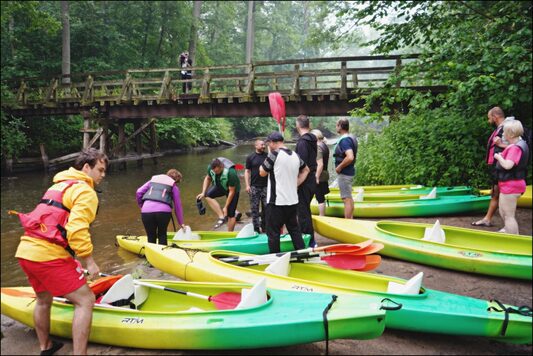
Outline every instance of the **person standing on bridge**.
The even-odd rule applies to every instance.
[[[87,284],[81,263],[74,259],[74,255],[84,262],[90,278],[98,277],[100,270],[93,258],[93,246],[89,229],[96,216],[98,204],[98,198],[94,187],[100,183],[104,177],[108,162],[107,155],[93,148],[81,151],[72,168],[56,174],[53,179],[54,185],[47,190],[41,201],[31,213],[25,214],[17,213],[25,230],[17,249],[15,256],[34,290],[36,297],[33,317],[42,355],[52,355],[62,347],[62,343],[50,339],[50,313],[54,296],[63,296],[74,305],[74,314],[72,324],[73,354],[77,355],[86,354],[92,321],[92,312],[95,301],[95,296]]]
[[[178,223],[181,228],[185,228],[182,205],[180,195],[180,191],[177,185],[182,180],[182,175],[177,169],[171,169],[165,174],[156,175],[138,189],[136,193],[136,199],[138,204],[141,209],[141,218],[147,234],[147,240],[151,243],[157,243],[167,246],[167,232],[168,224],[172,218],[172,208],[174,207],[175,213]]]
[[[196,196],[197,202],[201,201],[205,197],[208,204],[213,211],[218,217],[218,219],[214,226],[215,229],[223,225],[227,218],[228,227],[228,231],[234,231],[236,221],[240,219],[240,216],[236,216],[237,206],[239,198],[240,188],[240,181],[235,168],[235,163],[224,157],[219,157],[214,159],[207,168],[207,173],[204,179],[201,193]],[[215,198],[226,196],[225,206],[222,209]],[[242,215],[240,212],[238,215]]]
[[[355,165],[357,154],[358,143],[356,138],[349,134],[349,122],[347,118],[342,118],[337,121],[336,130],[340,136],[334,149],[335,170],[338,175],[338,184],[341,198],[344,204],[344,217],[347,219],[352,219],[353,217],[354,202],[352,194],[352,189],[353,179],[355,175]]]
[[[192,71],[187,69],[187,68],[192,67],[192,61],[189,57],[189,55],[188,51],[185,51],[180,54],[179,58],[179,62],[181,69],[182,67],[181,74],[181,79],[184,80],[188,80],[192,79]],[[182,87],[183,93],[188,93],[192,88],[192,82],[183,82]]]

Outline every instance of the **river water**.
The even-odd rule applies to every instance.
[[[137,167],[136,162],[129,162],[126,170],[115,169],[108,173],[97,189],[103,192],[98,194],[100,204],[98,214],[90,229],[95,250],[93,255],[102,272],[130,271],[139,261],[139,257],[115,246],[116,234],[132,234],[145,235],[140,216],[140,210],[136,204],[135,191],[153,175],[164,173],[171,168],[177,168],[184,176],[180,186],[185,222],[195,230],[211,230],[217,219],[216,215],[207,207],[207,213],[201,217],[198,213],[195,202],[195,196],[200,193],[207,166],[214,157],[225,156],[236,163],[245,164],[246,156],[254,151],[253,145],[242,145],[224,149],[214,149],[200,152],[194,151],[172,156],[160,157],[157,166],[150,160],[146,160],[143,167]],[[32,172],[20,174],[14,177],[1,177],[1,286],[28,285],[27,281],[14,256],[20,237],[23,231],[16,216],[6,214],[9,209],[21,212],[31,212],[50,184],[55,173]],[[239,171],[241,178],[241,190],[238,208],[243,213],[249,210],[249,199],[244,187],[243,171]],[[169,225],[169,231],[173,230],[172,221]]]

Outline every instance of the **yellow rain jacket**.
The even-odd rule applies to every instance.
[[[68,170],[57,173],[54,177],[53,182],[56,183],[66,180],[78,180],[80,183],[75,184],[66,190],[63,197],[63,205],[70,209],[70,214],[66,226],[68,244],[78,257],[85,257],[91,255],[93,250],[89,228],[95,218],[98,205],[98,198],[94,188],[94,180],[83,172],[70,167]],[[42,262],[72,257],[63,247],[43,239],[35,238],[23,235],[16,251],[15,257],[37,262]]]

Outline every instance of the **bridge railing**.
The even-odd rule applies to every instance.
[[[264,61],[247,64],[187,68],[193,72],[192,79],[181,79],[181,68],[132,69],[125,70],[89,73],[78,73],[68,76],[68,84],[61,76],[25,78],[18,78],[7,83],[12,93],[11,100],[6,100],[1,105],[14,108],[37,107],[112,105],[132,104],[137,105],[143,103],[149,105],[174,102],[182,103],[237,102],[264,101],[270,92],[278,91],[288,100],[321,100],[325,97],[346,99],[354,89],[380,86],[393,73],[401,71],[402,64],[411,61],[416,61],[418,55],[339,57]],[[411,83],[398,83],[398,85],[417,85],[415,77]],[[192,90],[188,92],[184,90],[187,83],[192,83]]]

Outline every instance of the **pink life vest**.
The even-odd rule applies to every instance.
[[[17,214],[24,229],[26,236],[43,239],[61,246],[69,250],[65,226],[68,220],[71,210],[63,205],[63,198],[65,191],[73,185],[81,182],[77,180],[66,180],[55,184],[46,191],[40,202],[32,212],[26,214],[22,213],[12,212]]]

